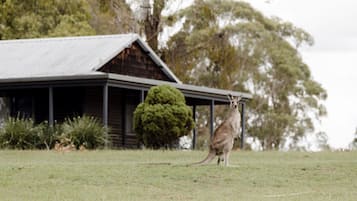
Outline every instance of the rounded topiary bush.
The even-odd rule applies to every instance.
[[[168,85],[159,85],[151,88],[144,102],[138,105],[134,113],[134,125],[135,131],[140,142],[144,144],[147,147],[157,149],[163,147],[168,148],[172,148],[173,146],[181,136],[188,135],[194,125],[192,114],[192,110],[186,105],[184,96],[180,91],[175,88]]]

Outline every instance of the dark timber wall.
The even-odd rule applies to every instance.
[[[108,125],[110,128],[109,136],[113,147],[118,147],[137,148],[137,139],[135,134],[132,128],[132,118],[133,112],[139,102],[139,92],[137,91],[109,87],[108,104]],[[88,115],[98,117],[101,121],[102,119],[103,87],[91,87],[85,89],[84,103],[84,107],[83,112]]]
[[[87,115],[96,117],[102,120],[102,115],[103,91],[103,87],[88,87],[86,88],[85,89],[84,98],[83,109],[83,113]]]
[[[20,89],[14,90],[4,91],[3,96],[8,98],[9,102],[10,115],[14,117],[18,116],[29,118],[33,118],[36,123],[40,123],[44,121],[48,120],[48,90],[44,89]]]
[[[67,118],[82,116],[83,112],[83,98],[84,92],[83,88],[77,87],[65,87],[61,88],[54,88],[53,92],[54,110],[54,119],[58,122],[62,122]],[[46,99],[48,100],[48,96]]]
[[[108,114],[108,124],[111,130],[110,133],[110,138],[114,147],[122,147],[123,145],[123,139],[124,135],[123,128],[123,123],[122,125],[123,118],[122,111],[124,106],[123,103],[123,92],[121,89],[115,88],[109,88],[109,92]]]
[[[154,63],[147,53],[143,51],[143,50],[137,43],[133,43],[131,47],[125,49],[110,61],[102,67],[99,71],[110,73],[114,73],[133,76],[145,78],[168,81],[172,81],[166,76],[158,65]]]

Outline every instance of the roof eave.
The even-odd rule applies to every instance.
[[[227,102],[227,95],[230,94],[234,96],[239,96],[243,98],[243,100],[247,100],[252,99],[252,95],[248,93],[239,92],[235,91],[211,88],[186,84],[169,82],[165,81],[134,77],[130,76],[114,74],[109,74],[109,79],[120,84],[130,85],[133,88],[143,88],[147,90],[152,86],[161,85],[165,84],[170,85],[182,91],[186,95],[197,98],[209,99],[215,99],[219,101]]]
[[[198,98],[208,100],[212,100],[224,102],[228,102],[227,95],[230,94],[234,96],[241,96],[243,100],[247,100],[252,99],[252,95],[248,93],[219,89],[205,87],[172,82],[135,77],[131,76],[107,73],[95,73],[93,74],[71,75],[55,76],[51,76],[16,78],[0,79],[0,88],[8,88],[12,86],[16,86],[18,87],[25,86],[29,87],[37,85],[42,86],[43,84],[50,85],[55,85],[56,83],[61,85],[65,83],[69,84],[74,83],[79,86],[80,84],[87,85],[91,82],[96,83],[99,81],[101,83],[109,83],[109,86],[120,87],[131,89],[142,90],[149,90],[153,86],[161,85],[165,84],[170,85],[180,90],[185,96],[193,98]]]
[[[21,84],[19,83],[39,82],[47,81],[45,82],[58,81],[77,80],[83,80],[102,79],[108,79],[109,75],[106,73],[97,72],[95,73],[88,74],[68,75],[44,76],[24,77],[8,78],[4,79],[0,79],[0,84],[5,84],[16,83]]]

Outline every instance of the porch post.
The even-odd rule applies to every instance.
[[[142,88],[140,91],[140,95],[139,93],[140,97],[139,96],[140,99],[140,103],[143,103],[145,100],[145,92]],[[142,145],[138,139],[137,142],[137,148],[140,149]]]
[[[48,88],[48,92],[49,96],[48,95],[49,106],[48,121],[50,127],[51,125],[51,128],[54,124],[54,116],[53,101],[53,87],[51,86]]]
[[[214,133],[214,107],[215,101],[213,100],[211,100],[210,107],[210,138],[212,138]]]
[[[242,151],[244,149],[244,145],[245,139],[244,140],[245,134],[245,102],[242,102],[241,105],[241,147]]]
[[[141,90],[140,93],[140,103],[143,103],[145,99],[145,95],[144,90]]]
[[[127,99],[126,90],[123,90],[121,96],[122,108],[121,106],[122,115],[121,113],[122,117],[122,121],[121,119],[122,127],[122,146],[125,147],[126,143],[126,134],[127,130],[126,125],[127,118],[126,117],[127,111],[126,113],[127,108],[127,104],[126,97]]]
[[[195,124],[194,128],[193,129],[193,137],[192,144],[192,148],[194,151],[196,144],[196,137],[197,139],[196,132],[196,105],[193,105],[192,111],[193,113],[193,120]]]
[[[108,85],[106,82],[103,87],[103,125],[107,127],[108,125]]]
[[[102,107],[103,106],[102,110],[103,114],[103,119],[102,117],[104,127],[108,128],[108,83],[105,83],[103,86],[103,103]],[[105,147],[107,148],[108,146],[108,142],[106,141]],[[108,133],[106,133],[106,138],[108,141]]]

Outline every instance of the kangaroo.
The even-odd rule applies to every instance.
[[[227,117],[219,126],[215,131],[210,143],[208,156],[202,161],[194,164],[200,165],[198,164],[207,164],[217,156],[218,156],[217,166],[222,161],[224,161],[224,165],[227,166],[229,165],[229,155],[233,147],[234,139],[237,139],[239,134],[241,117],[238,108],[241,97],[234,97],[229,93],[228,98],[230,102],[230,109],[229,113]]]
[[[62,153],[73,151],[77,149],[76,148],[74,144],[69,140],[71,139],[65,138],[63,139],[61,139],[59,143],[58,140],[55,144],[55,145],[54,149],[59,152],[63,152]]]

